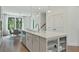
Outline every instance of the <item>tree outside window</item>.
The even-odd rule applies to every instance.
[[[15,18],[13,17],[9,17],[8,20],[8,29],[10,32],[11,34],[15,28]]]
[[[22,18],[18,18],[10,17],[8,19],[8,29],[10,32],[11,34],[13,32],[15,28],[18,29],[22,29]]]
[[[22,29],[22,18],[16,18],[16,29]]]

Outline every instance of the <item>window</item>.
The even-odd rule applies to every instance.
[[[14,30],[15,29],[22,29],[22,18],[17,17],[19,18],[12,17],[8,17],[8,29],[10,32],[11,34]]]
[[[15,18],[13,17],[9,17],[8,20],[8,29],[10,32],[11,34],[15,28]]]
[[[16,18],[16,29],[22,29],[22,18]]]

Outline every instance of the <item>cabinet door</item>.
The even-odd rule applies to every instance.
[[[53,27],[57,30],[55,31],[62,32],[64,31],[64,15],[62,14],[58,14],[57,16],[56,14],[54,21],[54,26],[56,27]]]
[[[32,51],[32,34],[28,33],[27,35],[26,44],[27,48],[31,51]]]
[[[46,26],[47,24],[47,31],[52,31],[54,27],[54,19],[53,21],[54,17],[53,16],[48,14],[46,22],[47,22]]]
[[[33,52],[39,52],[39,36],[33,35]]]
[[[32,51],[33,41],[32,37],[30,37],[28,41],[29,50]]]
[[[22,41],[25,46],[26,44],[26,39],[24,38],[22,38]]]
[[[45,38],[40,37],[40,52],[46,52],[47,50],[47,43]]]
[[[29,35],[28,37],[29,34],[27,32],[26,37],[26,46],[28,49],[29,43],[28,45],[29,41]]]
[[[62,12],[59,12],[55,13],[49,13],[47,17],[47,21],[46,19],[47,23],[47,31],[56,31],[60,32],[64,31],[64,13]]]

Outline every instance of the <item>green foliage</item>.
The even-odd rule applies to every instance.
[[[22,27],[22,18],[16,18],[16,20],[15,22],[15,18],[13,17],[9,17],[8,20],[8,29],[11,33],[11,30],[14,30],[15,28],[17,29],[21,29]],[[16,24],[14,23],[16,22]],[[16,27],[14,26],[16,25]],[[19,19],[20,19],[20,20],[19,21]]]
[[[21,17],[19,21],[19,18],[16,18],[16,27],[17,29],[21,29],[22,27],[22,19]]]
[[[14,30],[15,26],[15,21],[13,17],[9,17],[8,20],[8,29],[10,30]]]

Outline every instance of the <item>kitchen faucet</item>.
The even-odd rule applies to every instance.
[[[38,33],[40,31],[39,26],[39,24],[36,24],[36,27],[38,27]]]

